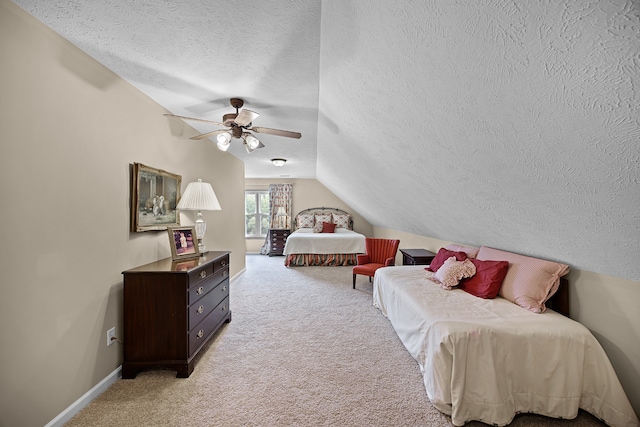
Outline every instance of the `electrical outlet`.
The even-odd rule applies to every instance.
[[[113,344],[116,341],[115,336],[115,326],[107,331],[107,345],[109,346]]]

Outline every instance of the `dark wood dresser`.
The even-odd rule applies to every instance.
[[[163,368],[175,369],[179,378],[188,378],[194,368],[194,359],[203,346],[224,323],[232,321],[229,303],[229,251],[211,251],[202,257],[174,262],[169,258],[124,271],[123,302],[123,316],[124,358],[122,369],[122,378],[134,378],[140,370]]]
[[[269,229],[269,256],[283,255],[284,248],[287,238],[291,232],[289,229]]]

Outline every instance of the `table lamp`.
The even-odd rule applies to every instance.
[[[201,256],[208,252],[203,242],[203,238],[206,231],[206,223],[203,219],[201,211],[208,211],[221,210],[221,208],[211,184],[198,179],[198,181],[189,183],[177,206],[179,210],[197,210],[197,218],[195,222],[196,236],[198,243],[198,248]]]

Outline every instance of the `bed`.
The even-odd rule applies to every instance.
[[[285,257],[285,266],[289,267],[300,266],[344,266],[357,264],[357,253],[365,253],[365,236],[353,230],[353,218],[347,211],[335,208],[318,207],[306,209],[297,214],[294,221],[295,231],[289,235],[286,241],[283,253]]]
[[[472,420],[500,426],[509,424],[517,413],[534,413],[556,418],[575,418],[580,407],[613,427],[639,427],[638,420],[604,350],[587,328],[543,304],[537,311],[514,303],[512,296],[499,294],[493,298],[481,298],[455,286],[449,289],[433,277],[438,273],[426,271],[424,265],[380,268],[375,275],[373,285],[373,303],[390,321],[404,345],[420,366],[428,398],[436,409],[450,416],[454,425],[461,426]],[[526,269],[510,259],[503,287]],[[495,249],[492,257],[483,257],[495,261],[504,257]],[[566,307],[567,292],[562,292]]]

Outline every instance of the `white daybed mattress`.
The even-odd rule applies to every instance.
[[[345,228],[336,228],[334,233],[314,233],[312,228],[301,228],[290,234],[286,241],[284,251],[284,255],[299,254],[334,254],[365,253],[365,236],[361,234]]]
[[[638,427],[639,422],[603,349],[586,327],[551,310],[541,314],[532,313],[500,297],[493,299],[481,299],[459,289],[445,290],[426,278],[424,266],[383,267],[376,272],[373,285],[373,303],[390,321],[404,345],[420,365],[428,398],[438,410],[451,416],[454,425],[461,426],[472,419],[499,426],[509,424],[517,413],[528,412],[559,418],[575,418],[580,407],[614,427]]]

